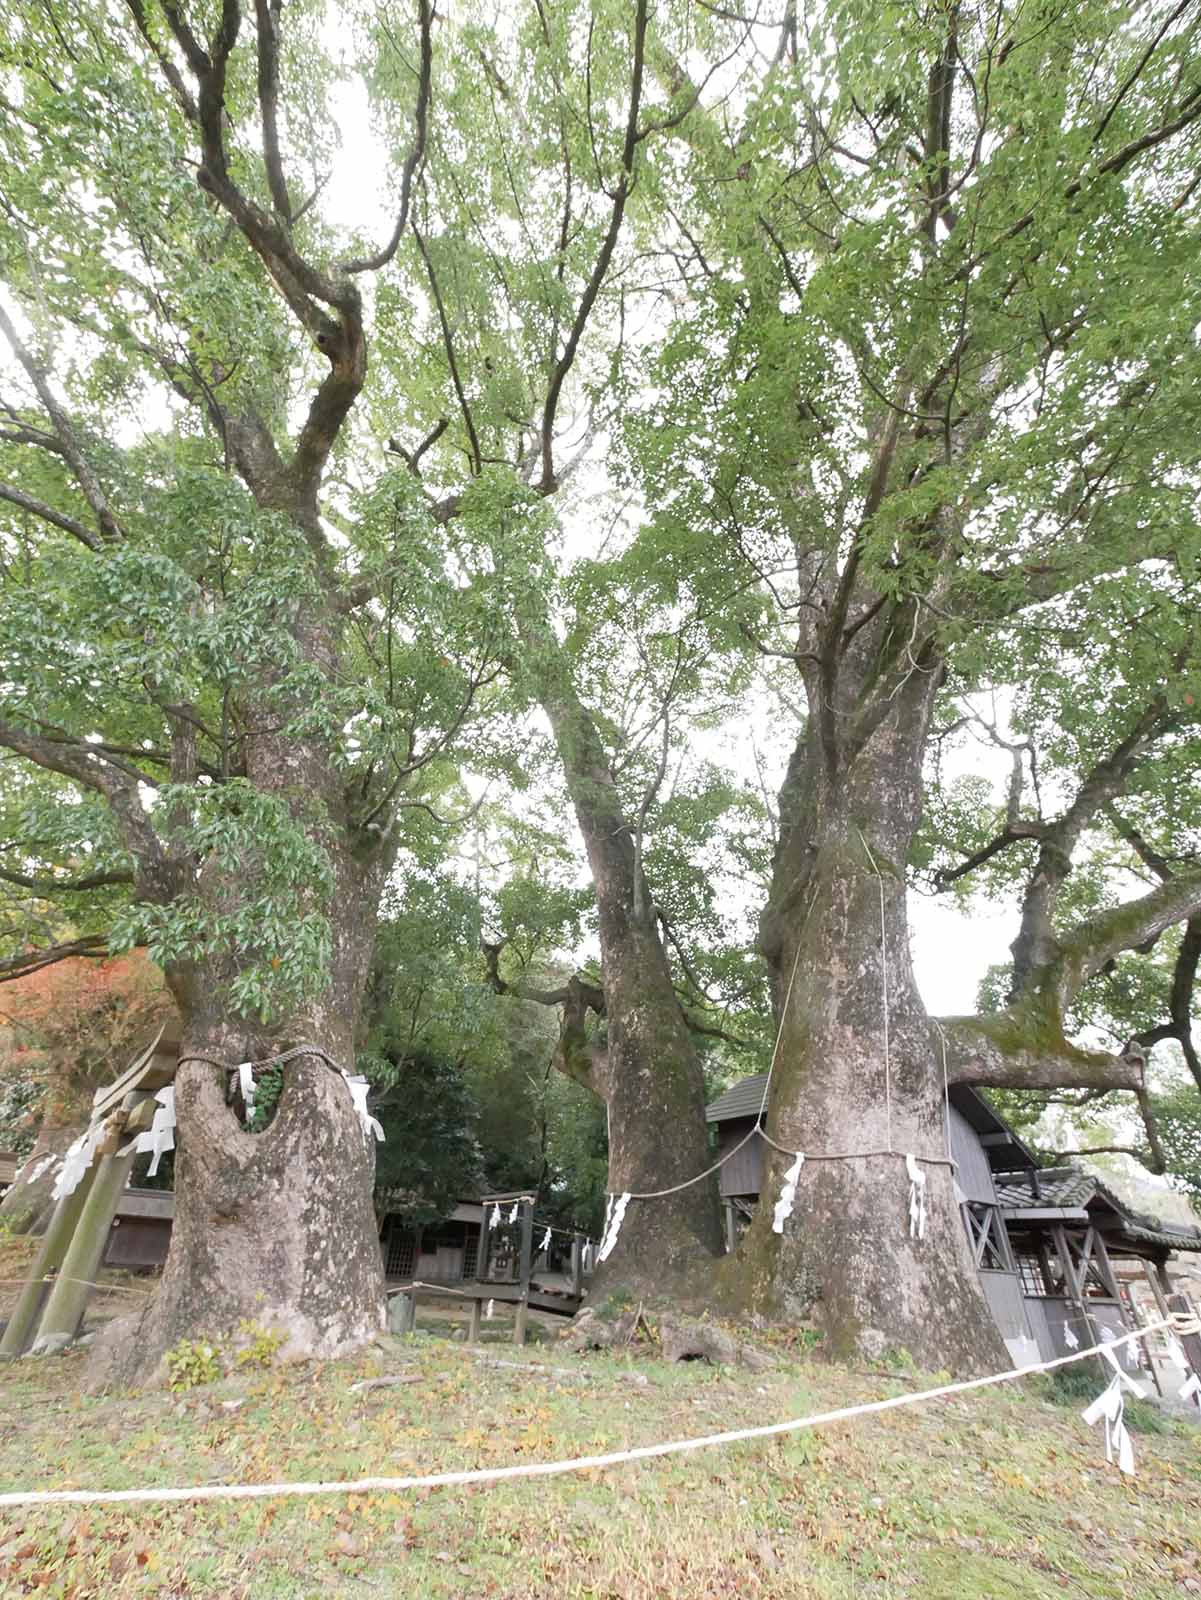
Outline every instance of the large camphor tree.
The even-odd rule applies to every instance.
[[[966,1370],[1001,1357],[964,1243],[944,1133],[943,1076],[988,1085],[1142,1089],[1142,1053],[1078,1048],[1064,1024],[1083,986],[1117,959],[1198,912],[1201,874],[1187,859],[1127,903],[1085,904],[1070,893],[1078,845],[1132,792],[1165,794],[1164,774],[1194,776],[1197,650],[1198,164],[1201,148],[1198,6],[850,5],[787,15],[768,69],[736,124],[693,123],[688,151],[689,224],[676,243],[689,290],[628,433],[665,549],[691,539],[694,573],[738,562],[758,576],[761,608],[742,617],[752,647],[794,664],[805,705],[782,790],[773,886],[760,926],[782,1035],[766,1113],[772,1151],[763,1192],[774,1201],[793,1149],[809,1152],[791,1219],[776,1233],[770,1203],[761,1208],[725,1281],[732,1303],[777,1316],[814,1315],[836,1353],[904,1347],[923,1364]],[[1013,851],[1028,868],[1010,987],[995,1013],[933,1021],[915,988],[908,949],[907,870],[931,846],[918,832],[940,735],[981,688],[999,693],[999,738],[1019,746],[1051,727],[1060,773],[1052,785],[1018,784],[992,839],[974,840],[964,856]],[[910,1226],[906,1153],[923,1163],[928,1221],[922,1238]]]
[[[0,427],[4,606],[0,743],[21,769],[39,770],[38,817],[19,867],[95,949],[144,941],[164,971],[182,1017],[176,1220],[164,1282],[120,1371],[131,1377],[197,1324],[221,1334],[247,1317],[277,1326],[293,1353],[333,1354],[373,1334],[383,1312],[371,1198],[372,1153],[335,1066],[350,1066],[379,903],[411,807],[488,700],[509,640],[496,618],[512,614],[505,550],[539,527],[528,511],[557,492],[594,303],[617,244],[637,151],[654,130],[641,102],[649,7],[534,11],[496,38],[467,16],[440,17],[422,0],[402,19],[353,6],[129,3],[8,13],[3,26],[4,121],[0,159],[4,411]],[[481,81],[510,103],[497,63],[508,48],[537,82],[513,113],[554,123],[588,102],[589,120],[573,129],[568,199],[544,197],[558,221],[550,256],[530,277],[517,321],[530,359],[518,375],[483,317],[446,307],[493,241],[459,226],[476,198],[498,237],[520,232],[519,198],[470,188],[473,146],[486,137],[495,161],[520,159],[512,128],[474,124]],[[383,197],[335,195],[336,96],[368,107]],[[226,1066],[299,1048],[268,1130],[249,1134],[229,1100]],[[465,180],[465,211],[442,212],[433,170]],[[47,957],[45,949],[21,952],[11,971]]]

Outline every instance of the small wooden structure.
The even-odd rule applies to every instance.
[[[997,1175],[997,1191],[1009,1244],[1021,1276],[1026,1315],[1041,1352],[1048,1357],[1069,1353],[1068,1328],[1082,1344],[1129,1331],[1139,1324],[1132,1282],[1140,1273],[1149,1289],[1158,1317],[1189,1308],[1186,1298],[1178,1293],[1168,1273],[1168,1259],[1176,1251],[1201,1252],[1201,1235],[1134,1212],[1097,1177],[1076,1167],[1038,1168]],[[1191,1368],[1201,1374],[1201,1347],[1188,1351]],[[1161,1381],[1153,1357],[1143,1361],[1158,1389]]]
[[[15,1179],[22,1164],[21,1159],[15,1153],[8,1151],[0,1151],[0,1198],[2,1198]]]
[[[158,1269],[165,1263],[170,1241],[174,1209],[174,1193],[169,1189],[135,1188],[125,1188],[119,1199],[102,1258],[105,1266],[130,1270]]]
[[[179,1040],[161,1030],[153,1042],[115,1082],[95,1092],[91,1126],[101,1131],[91,1161],[74,1188],[58,1200],[25,1283],[0,1342],[0,1359],[12,1359],[24,1353],[53,1353],[77,1335],[136,1156],[133,1136],[150,1125],[155,1108],[155,1093],[175,1080]]]
[[[474,1343],[480,1337],[483,1307],[492,1302],[516,1306],[515,1342],[524,1343],[529,1308],[571,1317],[582,1300],[585,1277],[595,1250],[586,1235],[537,1221],[534,1194],[519,1192],[486,1195],[475,1206],[459,1205],[452,1220],[475,1221],[475,1217],[458,1213],[478,1213],[478,1231],[460,1246],[438,1245],[438,1259],[445,1254],[462,1263],[462,1275],[449,1272],[440,1279],[423,1277],[418,1273],[389,1287],[390,1298],[405,1297],[389,1314],[393,1331],[409,1331],[414,1326],[416,1299],[421,1295],[451,1294],[471,1302],[469,1337]],[[386,1260],[396,1259],[389,1248]]]

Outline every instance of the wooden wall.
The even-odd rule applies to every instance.
[[[760,1187],[765,1147],[763,1140],[757,1135],[720,1168],[720,1192],[723,1197],[737,1196],[757,1197]],[[753,1125],[753,1118],[719,1123],[718,1132],[717,1157],[722,1157],[744,1139]]]
[[[979,1142],[978,1136],[961,1113],[953,1105],[949,1108],[952,1155],[959,1166],[955,1177],[966,1200],[996,1205],[996,1194],[987,1154]]]

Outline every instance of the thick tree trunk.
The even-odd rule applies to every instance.
[[[608,1036],[604,1078],[609,1132],[609,1192],[653,1193],[693,1179],[713,1163],[706,1136],[704,1083],[700,1065],[672,986],[668,966],[656,929],[622,926],[622,908],[605,895],[601,912],[601,935]],[[644,1294],[687,1293],[706,1261],[722,1247],[715,1175],[655,1199],[630,1200],[613,1252],[594,1277],[594,1297],[619,1283]]]
[[[227,1016],[220,999],[223,985],[206,986],[197,972],[178,987],[184,1028],[176,1084],[175,1216],[168,1259],[159,1291],[143,1317],[115,1328],[97,1349],[90,1372],[93,1383],[133,1383],[153,1376],[164,1354],[182,1338],[204,1337],[230,1353],[252,1324],[281,1336],[283,1357],[327,1358],[346,1353],[379,1333],[383,1322],[383,1277],[372,1197],[374,1153],[340,1073],[317,1054],[294,1058],[284,1066],[284,1086],[274,1117],[261,1134],[247,1133],[228,1098],[229,1070],[240,1060],[313,1043],[337,1065],[353,1071],[355,1022],[371,931],[368,918],[356,923],[350,906],[341,917],[334,949],[358,952],[354,987],[340,964],[325,1000],[294,1019],[288,1034],[265,1044]]]
[[[113,1329],[97,1347],[90,1370],[93,1384],[138,1382],[157,1373],[164,1353],[182,1338],[204,1337],[230,1352],[253,1324],[281,1337],[281,1356],[327,1358],[346,1353],[381,1331],[384,1309],[382,1267],[373,1205],[374,1141],[364,1130],[338,1067],[353,1071],[356,1030],[373,947],[378,904],[390,857],[377,843],[365,859],[354,851],[337,771],[321,749],[295,741],[278,746],[262,740],[248,771],[260,788],[290,796],[306,826],[318,827],[334,872],[330,903],[321,907],[330,922],[331,950],[326,987],[285,1024],[266,1033],[234,1013],[229,997],[232,972],[214,962],[169,968],[166,973],[183,1021],[176,1089],[175,1215],[170,1250],[159,1291],[143,1317]],[[273,1118],[261,1134],[246,1131],[229,1100],[230,1069],[242,1060],[266,1058],[306,1044],[315,1045],[334,1065],[313,1054],[294,1058],[283,1067],[283,1090]],[[226,905],[247,886],[216,876],[201,889]],[[253,890],[254,863],[247,862],[246,884]]]
[[[925,708],[906,714],[903,698],[896,715],[852,769],[830,774],[814,734],[794,758],[782,805],[785,828],[762,932],[782,1035],[770,1086],[766,1129],[778,1145],[805,1153],[792,1214],[780,1234],[773,1230],[774,1209],[791,1157],[772,1151],[765,1167],[760,1206],[724,1281],[734,1303],[748,1311],[783,1321],[811,1320],[822,1330],[828,1352],[841,1360],[904,1351],[922,1367],[968,1373],[1005,1365],[1005,1349],[989,1313],[969,1254],[949,1161],[941,1061],[936,1036],[916,989],[909,959],[904,860],[918,816]],[[926,1207],[924,1238],[912,1233],[906,1154],[921,1157]]]
[[[382,1329],[382,1270],[371,1197],[374,1158],[341,1077],[316,1056],[305,1056],[287,1064],[283,1094],[271,1125],[259,1136],[244,1132],[226,1101],[225,1072],[198,1060],[184,1062],[177,1077],[178,1145],[175,1217],[170,1251],[160,1290],[141,1321],[120,1331],[120,1349],[100,1352],[93,1377],[129,1384],[152,1375],[163,1354],[183,1338],[204,1337],[228,1353],[250,1323],[281,1336],[283,1357],[335,1357],[356,1348]],[[187,1025],[181,1051],[228,1059],[228,1035]],[[345,1034],[322,1045],[337,1060],[345,1060],[349,1041]]]
[[[672,979],[653,901],[596,724],[576,695],[560,652],[547,632],[531,627],[526,639],[544,656],[543,705],[549,717],[589,861],[598,907],[607,1036],[604,1058],[584,1079],[607,1101],[610,1194],[652,1194],[686,1184],[670,1196],[630,1200],[613,1250],[592,1281],[594,1298],[619,1285],[644,1295],[685,1294],[704,1279],[705,1263],[721,1251],[717,1176],[689,1183],[711,1165],[705,1118],[705,1088],[702,1070]]]

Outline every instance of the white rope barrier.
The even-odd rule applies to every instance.
[[[119,1490],[47,1490],[0,1494],[0,1508],[72,1504],[140,1504],[383,1493],[484,1484],[527,1478],[543,1478],[610,1467],[792,1433],[850,1419],[905,1408],[948,1396],[1010,1382],[1096,1356],[1104,1357],[1116,1347],[1170,1327],[1183,1332],[1193,1331],[1197,1323],[1165,1318],[1146,1327],[1070,1355],[984,1377],[954,1382],[881,1400],[862,1403],[779,1422],[593,1455],[545,1462],[398,1477],[368,1477],[353,1480],[155,1487]]]
[[[68,1282],[96,1289],[104,1293],[115,1293],[132,1294],[145,1298],[153,1294],[154,1290],[82,1279],[75,1277],[54,1273],[49,1273],[35,1279],[0,1279],[0,1286],[25,1288],[31,1282],[50,1284],[61,1282]]]

